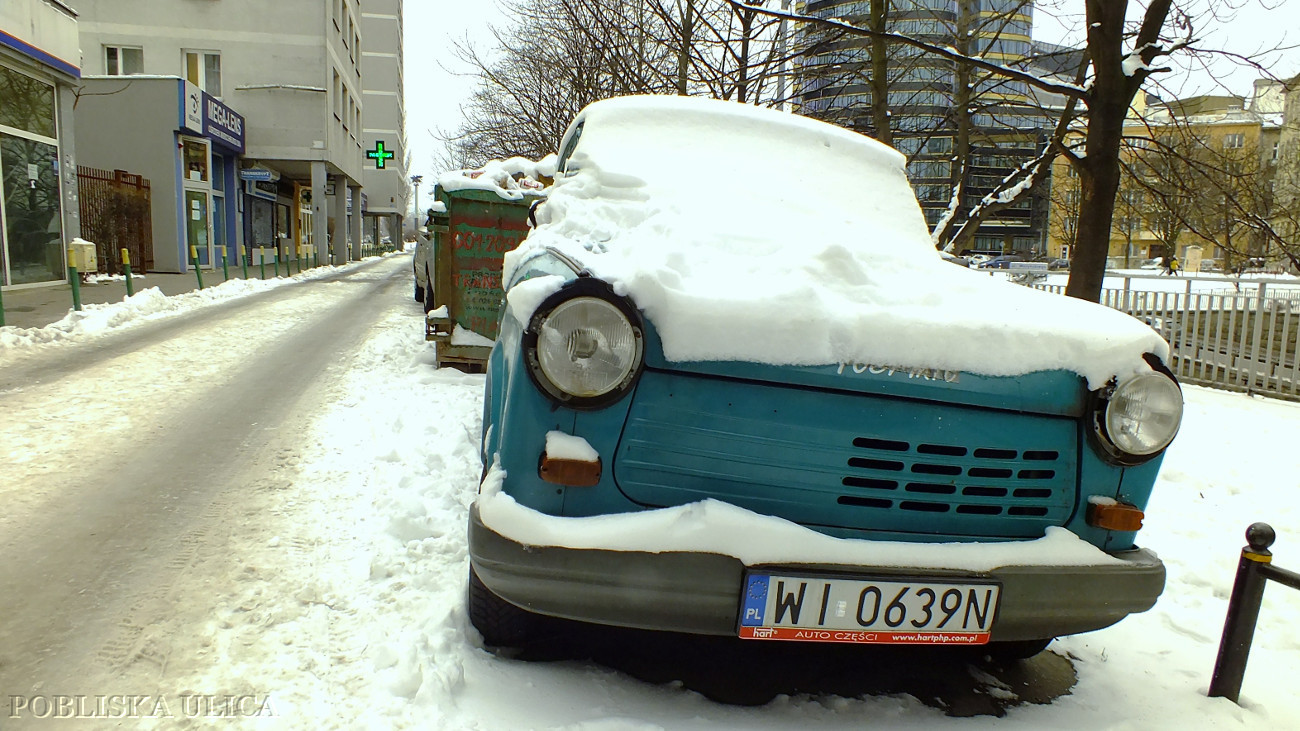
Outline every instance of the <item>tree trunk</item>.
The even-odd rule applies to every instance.
[[[682,33],[678,61],[678,69],[677,90],[679,95],[687,96],[687,81],[688,61],[691,49],[693,30],[692,26],[694,13],[693,0],[687,0],[682,19],[681,29]]]
[[[1081,179],[1078,238],[1065,295],[1096,302],[1100,301],[1120,173],[1119,159],[1125,119],[1133,98],[1149,72],[1143,69],[1125,70],[1124,34],[1126,3],[1109,0],[1086,0],[1089,51],[1095,76],[1087,97],[1089,116],[1084,158],[1070,158]],[[1148,6],[1141,27],[1132,45],[1142,50],[1143,65],[1155,57],[1161,28],[1172,0],[1152,0]]]
[[[750,62],[750,37],[754,15],[752,11],[747,12],[741,8],[736,10],[740,18],[741,36],[741,44],[738,73],[737,92],[737,101],[743,104],[747,102],[748,88],[748,73]]]
[[[872,36],[871,41],[871,77],[870,81],[872,118],[875,138],[885,144],[893,146],[888,94],[889,85],[888,74],[888,42],[883,36]],[[885,31],[888,17],[888,5],[886,0],[871,0],[869,26],[873,30],[881,34]]]

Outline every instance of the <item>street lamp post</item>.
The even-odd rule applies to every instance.
[[[422,181],[422,175],[412,175],[409,180],[413,184],[415,192],[414,199],[415,227],[418,234],[420,223],[420,219],[421,213],[419,205],[419,187]]]

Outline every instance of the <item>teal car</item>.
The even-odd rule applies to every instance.
[[[934,250],[896,152],[865,137],[781,112],[701,99],[632,97],[597,102],[577,117],[561,142],[556,184],[525,244],[507,256],[500,334],[488,360],[482,432],[483,482],[469,513],[468,616],[489,647],[526,646],[556,617],[585,623],[749,639],[859,644],[980,645],[1009,656],[1032,656],[1056,637],[1103,628],[1155,604],[1166,575],[1157,554],[1137,542],[1144,511],[1164,454],[1182,419],[1181,390],[1164,363],[1168,347],[1147,325],[1097,305],[1039,293],[947,264]],[[754,162],[774,186],[728,195],[700,171],[733,170]],[[1004,314],[989,325],[988,306]]]

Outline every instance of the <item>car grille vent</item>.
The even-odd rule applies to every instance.
[[[1080,432],[1077,418],[921,400],[902,401],[869,393],[849,393],[647,370],[637,386],[609,473],[629,500],[647,507],[669,507],[711,498],[832,534],[895,536],[902,540],[1031,539],[1041,537],[1048,527],[1066,525],[1075,513],[1078,492]]]
[[[1052,450],[1028,450],[921,443],[913,445],[908,442],[867,437],[853,438],[853,447],[880,454],[849,457],[848,466],[856,471],[890,473],[885,475],[847,474],[842,479],[842,485],[855,490],[838,498],[838,504],[855,507],[928,513],[951,513],[976,516],[1045,517],[1060,502],[1053,487],[1028,485],[1023,483],[1049,481],[1059,476],[1050,463],[1060,460],[1060,453]],[[904,475],[930,476],[929,481],[910,481]],[[935,477],[948,479],[940,482]]]

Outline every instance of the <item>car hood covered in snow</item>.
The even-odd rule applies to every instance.
[[[594,103],[579,116],[581,139],[537,217],[539,226],[506,261],[507,282],[515,265],[540,247],[551,247],[574,259],[632,299],[655,326],[670,361],[746,361],[776,365],[880,364],[902,368],[933,368],[1002,376],[1063,369],[1083,375],[1094,389],[1110,379],[1149,369],[1141,357],[1147,351],[1166,359],[1169,346],[1150,327],[1110,308],[1033,290],[944,262],[934,247],[904,172],[904,158],[890,147],[846,130],[792,114],[734,103],[684,97],[627,97]]]

